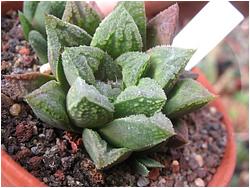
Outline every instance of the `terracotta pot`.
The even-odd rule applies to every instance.
[[[212,179],[207,186],[227,186],[229,183],[233,174],[236,162],[236,148],[234,138],[234,133],[232,125],[226,112],[219,98],[211,104],[215,107],[224,115],[223,122],[225,124],[227,133],[227,143],[225,153],[221,163]],[[1,165],[2,166],[1,173],[1,186],[31,186],[35,187],[46,186],[46,185],[42,183],[36,178],[12,159],[5,151],[1,150],[1,158],[2,156]],[[195,68],[193,71],[199,74],[198,81],[204,85],[210,92],[214,93],[214,90],[211,84],[207,80],[203,74],[201,73],[199,69]],[[16,10],[21,9],[21,4],[18,6],[10,6],[14,3],[6,2],[2,2],[1,7],[2,5],[2,11],[6,12],[11,9]]]

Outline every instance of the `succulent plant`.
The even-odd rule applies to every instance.
[[[160,163],[146,156],[146,151],[151,151],[177,134],[171,121],[205,105],[215,97],[194,79],[180,77],[187,63],[196,50],[178,48],[169,46],[175,28],[170,29],[171,32],[164,32],[165,37],[160,37],[159,28],[170,20],[165,18],[170,12],[172,16],[178,17],[178,7],[176,3],[160,15],[164,14],[163,19],[156,16],[148,27],[145,13],[144,2],[120,2],[110,14],[101,21],[98,13],[91,9],[90,17],[86,17],[80,7],[80,2],[70,2],[63,17],[64,21],[52,15],[45,15],[45,21],[48,44],[48,59],[54,75],[54,80],[50,80],[24,97],[38,118],[50,125],[60,129],[78,132],[82,132],[83,142],[86,150],[98,169],[107,168],[124,160],[130,156],[137,172],[145,176],[148,172],[148,168],[164,166]],[[147,33],[149,28],[159,32]],[[154,48],[146,48],[156,44]],[[82,22],[82,17],[87,22]],[[175,27],[176,23],[170,25]],[[148,42],[153,40],[153,44]]]

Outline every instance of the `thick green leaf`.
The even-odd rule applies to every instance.
[[[159,162],[155,160],[145,156],[140,156],[142,157],[138,157],[135,159],[147,167],[152,168],[164,168],[164,165],[163,165]]]
[[[150,58],[151,62],[148,74],[151,78],[155,79],[161,86],[167,92],[171,90],[176,82],[179,76],[182,72],[195,51],[191,49],[185,49],[167,46],[158,46],[156,47],[151,49],[147,52],[150,54]]]
[[[126,86],[127,87],[135,85],[137,85],[137,84],[139,80],[147,69],[147,68],[149,64],[150,56],[147,54],[140,52],[128,52],[118,57],[114,62],[122,67],[122,73],[123,81]]]
[[[214,99],[214,95],[212,94],[198,82],[192,79],[183,79],[185,80],[180,80],[169,94],[169,99],[166,103],[163,112],[167,114],[167,116],[172,118],[174,117],[178,117],[197,109],[205,105],[209,102]]]
[[[55,17],[60,18],[62,17],[65,7],[66,2],[64,1],[40,1],[36,8],[36,12],[35,12],[32,24],[35,27],[33,28],[39,31],[39,32],[45,36],[46,35],[45,24],[46,23],[45,19],[45,15],[48,14],[54,15]]]
[[[43,64],[48,63],[47,48],[47,42],[44,38],[38,31],[32,30],[29,34],[29,42],[32,47],[34,50],[39,59],[40,64]]]
[[[118,3],[120,5],[121,3],[133,18],[139,30],[140,34],[142,38],[144,48],[145,46],[146,48],[146,15],[145,10],[144,1],[122,1]]]
[[[148,22],[147,29],[147,48],[149,48],[153,47],[157,45],[170,45],[175,35],[179,17],[179,9],[178,4],[174,4],[165,10],[161,12],[158,14]]]
[[[128,148],[135,151],[141,151],[152,147],[166,140],[171,136],[175,134],[173,128],[171,121],[167,118],[161,113],[156,113],[155,115],[149,118],[144,115],[135,115],[123,118],[116,119],[108,124],[104,127],[98,130],[102,136],[111,144],[117,147],[123,147]]]
[[[101,21],[101,18],[95,10],[87,3],[83,1],[67,1],[66,5],[62,19],[64,21],[71,23],[80,27],[87,31],[88,33],[92,35],[94,34],[96,29],[99,25]]]
[[[46,15],[45,17],[48,46],[48,60],[51,66],[52,70],[53,73],[56,74],[57,65],[59,60],[60,54],[62,52],[64,47],[70,47],[82,45],[87,45],[89,44],[91,40],[91,36],[85,31],[77,26],[71,24],[63,21],[51,15]]]
[[[131,153],[128,148],[113,148],[108,145],[106,141],[101,138],[98,133],[90,129],[84,129],[83,134],[83,141],[85,148],[98,169],[107,168],[112,166],[128,158]]]
[[[70,124],[70,123],[66,110],[66,96],[64,92],[61,88],[58,82],[54,81],[50,81],[43,85],[38,89],[34,91],[25,97],[27,102],[34,112],[38,118],[50,125],[57,128],[67,130],[75,130]]]
[[[106,61],[106,56],[109,56],[105,52],[98,48],[89,46],[81,46],[77,47],[65,47],[64,52],[65,56],[67,55],[69,59],[75,60],[80,58],[80,57],[84,56],[87,60],[88,65],[90,66],[94,73],[98,71],[99,65],[103,64],[104,61]]]
[[[96,31],[91,42],[91,46],[99,47],[100,48],[105,51],[109,54],[114,58],[115,58],[126,52],[133,51],[141,51],[142,49],[142,40],[138,29],[132,17],[131,16],[122,5],[120,6],[119,6],[102,21]]]
[[[25,16],[29,21],[31,24],[34,15],[36,11],[37,6],[39,3],[39,1],[24,1],[23,4],[23,12]]]
[[[95,78],[92,70],[88,64],[86,59],[85,56],[80,56],[76,59],[72,59],[68,52],[63,51],[65,52],[62,55],[62,60],[64,72],[68,82],[71,86],[75,81],[77,77],[79,77],[86,81],[88,83],[94,85],[95,83]]]
[[[114,102],[117,97],[121,92],[121,89],[118,87],[116,87],[112,88],[111,84],[107,84],[103,82],[99,81],[98,80],[95,86],[101,94],[107,97],[108,97],[108,99],[112,102]]]
[[[152,115],[156,112],[160,111],[164,105],[167,98],[164,92],[157,82],[155,80],[148,78],[142,78],[139,83],[138,86],[131,86],[125,89],[117,98],[114,104],[115,106],[115,115],[119,117],[124,117],[129,115],[138,114],[144,114],[148,116]]]
[[[55,79],[54,77],[46,74],[44,74],[37,72],[30,72],[32,73],[19,74],[5,75],[4,77],[10,85],[12,87],[9,89],[14,89],[15,93],[12,93],[15,95],[19,97],[20,98],[22,98],[29,93],[37,89],[44,84],[50,81]]]
[[[114,109],[113,105],[110,103],[107,97],[103,95],[93,86],[86,84],[85,81],[78,77],[69,90],[67,96],[67,110],[70,117],[75,124],[75,125],[79,127],[94,128],[99,127],[104,125],[111,120],[112,120]]]
[[[32,28],[32,25],[31,24],[22,12],[19,11],[18,14],[19,19],[22,27],[24,36],[27,41],[28,39],[29,33]]]
[[[74,60],[78,59],[84,55],[87,60],[87,62],[93,71],[95,76],[98,80],[105,80],[103,81],[112,80],[117,80],[117,79],[122,77],[121,75],[121,71],[117,64],[114,63],[113,60],[107,53],[96,47],[86,46],[81,46],[77,47],[65,47],[65,52],[64,52],[69,58],[70,59]]]
[[[64,91],[67,93],[70,87],[70,86],[65,75],[63,68],[62,62],[62,58],[60,55],[59,60],[56,69],[57,80],[60,84]]]
[[[142,176],[147,176],[149,173],[150,172],[145,165],[135,159],[134,161],[133,159],[133,167],[136,173],[141,175]]]

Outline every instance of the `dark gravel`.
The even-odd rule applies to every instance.
[[[181,133],[190,141],[183,148],[173,148],[163,147],[161,151],[150,155],[150,156],[164,164],[165,168],[159,169],[158,168],[152,169],[148,177],[142,177],[134,173],[128,160],[108,170],[102,171],[97,170],[84,149],[80,134],[79,136],[66,131],[54,129],[37,119],[29,107],[23,102],[18,100],[11,89],[11,84],[7,83],[2,77],[1,81],[2,85],[2,90],[1,133],[2,149],[6,150],[14,159],[35,176],[45,183],[50,186],[203,186],[208,184],[216,170],[223,156],[226,143],[226,134],[224,126],[221,122],[222,118],[221,114],[212,107],[206,107],[196,112],[189,114],[182,118],[181,127]],[[1,69],[2,75],[38,70],[37,60],[32,50],[26,41],[24,41],[16,12],[10,12],[8,16],[2,18],[2,34]],[[10,109],[13,104],[21,105],[20,112],[11,115]]]

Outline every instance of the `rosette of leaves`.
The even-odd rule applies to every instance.
[[[213,95],[196,81],[190,78],[180,78],[185,66],[194,53],[192,49],[177,48],[165,45],[168,41],[157,40],[157,46],[147,50],[146,38],[154,36],[147,32],[144,2],[121,2],[111,13],[100,22],[98,17],[93,16],[89,22],[81,23],[81,18],[86,18],[72,5],[65,15],[70,15],[66,22],[51,15],[46,15],[45,20],[48,44],[48,59],[54,74],[54,79],[47,82],[24,98],[33,110],[37,117],[48,124],[57,128],[78,132],[82,132],[83,142],[86,150],[98,169],[108,168],[130,157],[138,173],[144,175],[148,174],[148,168],[163,167],[159,162],[147,157],[145,153],[161,145],[177,134],[173,125],[172,120],[203,106],[213,99]],[[99,25],[95,30],[91,27],[95,25]],[[83,23],[85,29],[80,27]],[[157,27],[156,25],[150,27]]]

